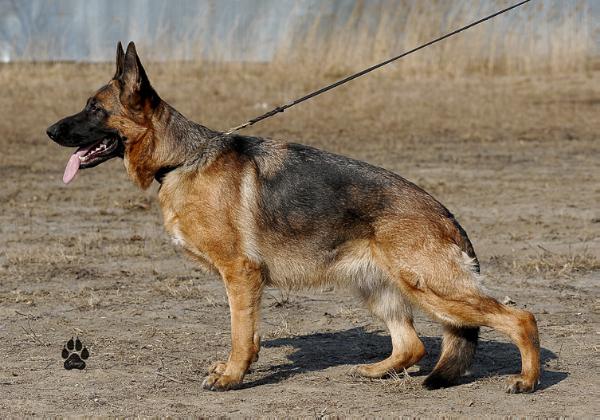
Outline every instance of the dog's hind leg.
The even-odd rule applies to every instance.
[[[413,325],[412,308],[395,286],[383,282],[376,286],[368,289],[362,288],[361,294],[372,313],[384,321],[390,333],[392,344],[392,354],[387,358],[377,363],[360,365],[352,371],[366,377],[377,378],[385,376],[393,372],[400,371],[417,363],[425,354],[425,349],[415,330]]]
[[[458,327],[450,325],[445,325],[442,346],[442,351],[439,359],[434,369],[424,382],[424,386],[429,389],[436,389],[450,386],[455,384],[460,376],[463,375],[470,366],[476,350],[479,332],[479,327]]]
[[[511,379],[506,391],[512,393],[533,391],[540,377],[540,351],[537,325],[534,316],[529,312],[504,305],[493,298],[485,295],[479,286],[468,257],[455,246],[431,243],[428,247],[413,247],[409,260],[399,258],[394,248],[380,254],[382,265],[387,266],[389,275],[394,277],[403,293],[446,326],[445,342],[441,358],[433,372],[425,381],[425,387],[434,388],[454,384],[472,357],[477,329],[480,325],[490,327],[508,336],[519,348],[522,364],[521,374]]]
[[[474,351],[474,344],[475,332],[478,326],[488,326],[508,336],[520,350],[522,365],[521,374],[516,376],[511,379],[506,389],[508,393],[532,392],[537,384],[540,374],[540,350],[537,325],[534,316],[529,312],[504,305],[492,298],[481,294],[467,292],[458,299],[454,298],[443,298],[427,291],[421,298],[425,309],[429,312],[444,320],[446,324],[446,332],[452,331],[452,335],[444,337],[444,348],[440,360],[431,374],[425,381],[424,385],[429,388],[437,388],[453,384],[468,365]]]

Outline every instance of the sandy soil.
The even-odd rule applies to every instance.
[[[514,79],[400,80],[388,72],[348,86],[264,123],[250,131],[261,135],[302,142],[363,159],[395,171],[429,190],[455,213],[470,235],[481,260],[485,285],[494,296],[535,312],[540,328],[544,371],[539,391],[528,395],[505,395],[502,388],[508,375],[520,371],[518,351],[503,336],[484,330],[474,366],[461,385],[446,390],[426,391],[419,385],[439,355],[440,328],[419,313],[416,325],[429,354],[410,371],[384,380],[364,380],[347,374],[353,365],[385,358],[392,347],[382,325],[344,291],[328,290],[321,293],[267,291],[263,306],[263,350],[243,389],[224,393],[205,392],[200,385],[210,362],[225,357],[229,347],[228,309],[221,280],[201,272],[174,250],[162,228],[154,189],[142,193],[128,181],[121,162],[115,160],[80,175],[69,187],[62,186],[61,174],[70,152],[51,143],[44,134],[45,127],[60,117],[79,111],[88,95],[110,77],[113,69],[104,65],[1,65],[0,69],[0,337],[0,412],[3,416],[42,415],[84,415],[335,416],[600,416],[600,321],[600,73],[549,79]],[[261,112],[264,108],[303,93],[324,81],[298,79],[295,74],[274,76],[261,69],[146,66],[159,92],[183,113],[214,128],[225,129]],[[64,370],[61,349],[71,336],[79,336],[91,353],[84,371]]]

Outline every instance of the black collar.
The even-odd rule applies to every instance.
[[[155,176],[155,180],[161,185],[166,175],[172,171],[179,168],[181,166],[165,166],[167,167],[162,167],[156,172]]]

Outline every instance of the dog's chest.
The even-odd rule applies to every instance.
[[[168,211],[163,211],[164,217],[164,225],[166,230],[169,235],[174,246],[183,249],[187,251],[196,253],[201,251],[196,244],[198,240],[194,240],[193,236],[186,232],[185,226],[175,212],[167,210]]]
[[[163,187],[158,195],[163,217],[164,226],[174,246],[183,251],[207,270],[216,271],[215,261],[219,259],[219,248],[214,246],[216,242],[221,241],[223,233],[218,224],[214,222],[217,218],[212,209],[215,206],[205,205],[205,201],[197,194],[193,194],[186,191],[178,191],[174,193],[168,188]]]
[[[188,254],[192,259],[199,263],[204,268],[209,271],[215,271],[215,266],[213,260],[203,246],[203,242],[198,240],[198,232],[194,232],[193,234],[186,233],[185,225],[174,217],[168,223],[165,219],[165,227],[169,235],[174,246]]]
[[[174,246],[177,248],[185,251],[192,256],[202,260],[201,263],[210,263],[210,259],[202,247],[203,241],[199,240],[203,235],[195,225],[195,229],[192,229],[188,220],[180,218],[181,210],[175,207],[167,205],[161,206],[164,222],[164,226]]]
[[[170,233],[169,234],[172,242],[176,247],[186,249],[188,246],[185,238],[179,227],[179,223],[178,222],[174,222],[171,226],[171,228],[166,230]]]
[[[173,245],[177,247],[185,250],[194,251],[194,247],[189,237],[182,230],[181,222],[178,216],[172,209],[168,208],[167,209],[163,208],[164,224],[166,230],[172,241]]]
[[[206,266],[207,262],[212,269],[224,269],[243,255],[244,236],[239,227],[243,223],[239,208],[239,180],[223,174],[212,165],[209,176],[199,172],[177,178],[171,173],[164,182],[159,193],[159,200],[163,216],[164,225],[174,244],[183,249],[194,259]]]

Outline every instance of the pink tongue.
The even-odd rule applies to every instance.
[[[80,161],[79,157],[84,155],[90,150],[92,146],[84,148],[79,148],[70,158],[66,166],[63,177],[63,181],[66,185],[71,182],[77,173],[80,165]]]

